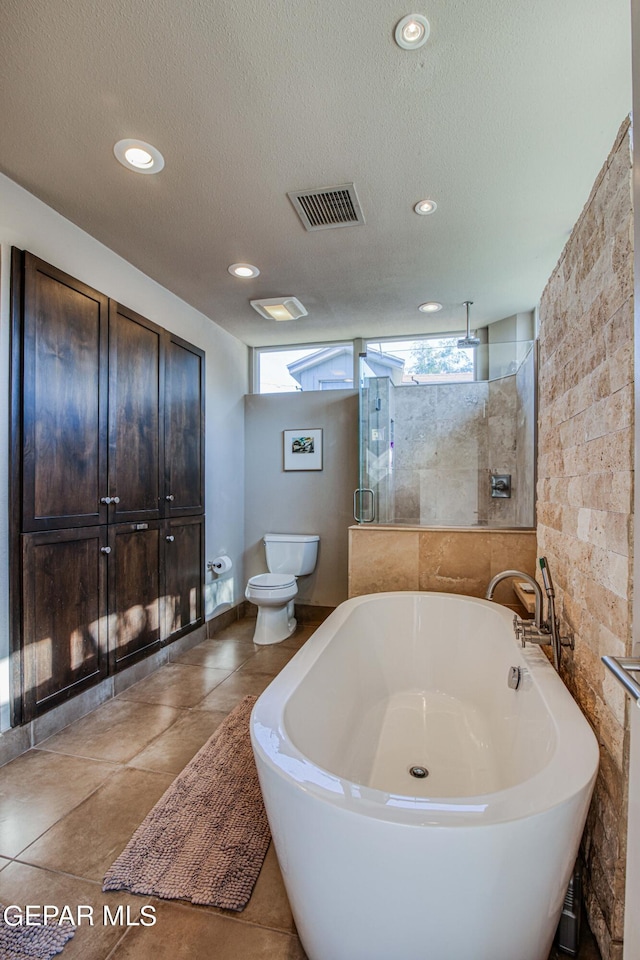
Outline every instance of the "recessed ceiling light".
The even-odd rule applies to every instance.
[[[414,210],[417,214],[422,215],[427,215],[433,213],[437,208],[437,204],[434,200],[423,199],[414,205]]]
[[[296,319],[308,315],[307,311],[300,301],[294,297],[287,297],[285,298],[276,298],[256,300],[250,300],[251,306],[262,316],[266,319],[272,319],[278,321],[284,321]]]
[[[443,307],[442,303],[431,301],[420,304],[418,308],[421,312],[426,313],[431,313],[440,311]]]
[[[228,272],[234,276],[241,278],[254,278],[260,275],[260,270],[254,265],[247,263],[236,263],[228,266]]]
[[[143,141],[131,139],[125,139],[117,142],[114,147],[114,154],[121,164],[127,168],[138,173],[153,174],[160,172],[164,166],[164,159],[159,151],[151,145]]]
[[[404,49],[416,49],[422,46],[428,38],[430,33],[430,26],[428,21],[424,16],[417,14],[413,14],[403,17],[397,24],[395,30],[395,39],[397,44]]]

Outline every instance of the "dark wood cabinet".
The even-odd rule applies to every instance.
[[[165,637],[167,641],[175,639],[203,620],[203,598],[201,570],[204,566],[204,526],[202,517],[194,516],[168,520],[165,527]]]
[[[25,254],[24,271],[22,446],[22,529],[28,531],[63,528],[103,523],[107,518],[106,506],[100,502],[107,486],[107,374],[108,302],[106,297],[29,254]]]
[[[11,470],[11,610],[14,675],[14,723],[28,720],[109,674],[125,668],[203,622],[204,522],[204,355],[203,351],[28,253],[14,250],[12,273],[12,412],[11,449],[21,460]]]
[[[174,517],[198,514],[204,512],[204,352],[175,336],[168,335],[166,350],[165,423],[166,464],[165,473],[165,516]]]
[[[105,527],[91,526],[86,528],[26,534],[22,537],[24,575],[23,582],[24,639],[23,652],[23,695],[25,714],[32,716],[58,704],[106,676],[108,668],[107,645],[107,540]]]
[[[159,648],[164,637],[163,621],[165,601],[164,592],[162,521],[152,521],[143,523],[111,525],[108,532],[110,552],[107,559],[110,632],[110,658],[112,673],[122,669]]]
[[[153,323],[110,300],[109,307],[109,412],[108,489],[105,493],[111,502],[108,506],[109,522],[157,520],[163,515],[162,509],[164,457],[163,430],[163,386],[164,374],[163,331]]]

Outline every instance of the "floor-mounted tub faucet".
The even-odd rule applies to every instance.
[[[518,615],[514,615],[514,632],[524,647],[527,642],[552,646],[554,666],[559,671],[562,646],[570,646],[573,650],[573,643],[571,639],[560,636],[558,620],[555,611],[555,593],[546,557],[540,557],[539,563],[547,599],[547,618],[543,622],[542,615],[543,599],[541,587],[533,577],[520,571],[508,570],[495,575],[490,582],[485,595],[486,599],[491,600],[496,586],[503,580],[511,578],[522,578],[533,587],[535,594],[535,604],[534,623],[523,621]]]

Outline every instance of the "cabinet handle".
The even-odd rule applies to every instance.
[[[108,505],[112,502],[112,498],[108,496],[106,496],[100,498],[100,502]]]
[[[171,502],[175,500],[175,496],[171,494],[170,494],[165,497],[166,502],[167,501],[169,501]]]
[[[108,555],[111,551],[111,547],[109,546],[104,546],[100,548],[100,549],[102,553]]]
[[[111,502],[115,504],[117,504],[120,502],[120,498],[117,496],[115,496],[111,498]]]
[[[175,538],[175,536],[173,535],[169,535],[165,537],[165,538],[167,542],[174,542]]]

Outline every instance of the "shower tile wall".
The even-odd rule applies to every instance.
[[[515,376],[509,376],[489,383],[488,424],[488,467],[481,471],[481,518],[486,520],[491,526],[515,526],[517,490],[516,435],[517,401]],[[506,474],[511,476],[512,489],[510,498],[491,498],[491,473],[500,475]]]
[[[388,377],[372,377],[366,379],[366,385],[362,391],[361,430],[361,448],[364,452],[366,480],[361,485],[374,491],[375,519],[377,523],[394,522],[394,493],[392,468],[393,434],[395,415],[395,400],[394,389]],[[362,504],[362,511],[367,513],[370,505],[366,502]]]
[[[517,487],[515,491],[515,525],[519,527],[532,526],[535,520],[536,474],[535,460],[536,454],[536,376],[537,372],[536,359],[537,344],[534,344],[515,376],[517,400],[516,411],[516,460],[517,464],[516,477]]]
[[[518,470],[516,454],[518,399],[515,375],[498,381],[440,385],[421,385],[395,388],[394,463],[395,521],[401,523],[452,526],[513,526],[516,522],[517,507],[515,495],[510,499],[492,499],[490,493],[490,472],[511,474],[515,481]]]

